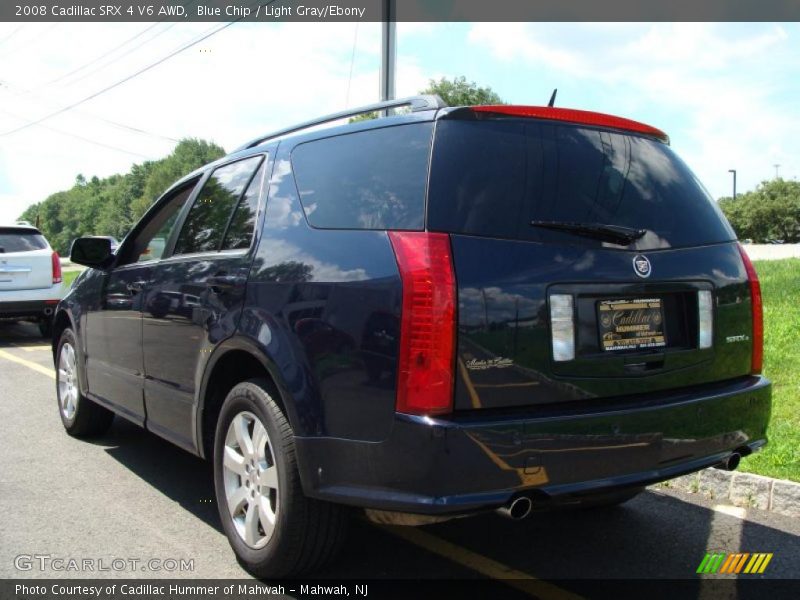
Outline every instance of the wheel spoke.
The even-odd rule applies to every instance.
[[[267,498],[261,497],[258,503],[258,514],[265,537],[269,537],[275,525],[275,515],[272,511]]]
[[[245,486],[241,486],[232,493],[228,495],[227,499],[229,512],[232,517],[236,516],[240,512],[243,505],[246,501],[248,492]]]
[[[268,441],[267,431],[260,421],[256,420],[254,423],[253,436],[253,443],[256,461],[266,461],[266,448]]]
[[[261,473],[259,478],[259,482],[261,486],[273,489],[278,489],[278,483],[277,470],[275,466],[271,466]]]
[[[227,445],[224,450],[223,464],[228,469],[241,476],[245,476],[245,458],[234,449]]]
[[[69,344],[65,344],[64,349],[68,363],[71,368],[74,368],[75,362],[75,355],[73,347]]]
[[[244,524],[245,542],[252,546],[255,546],[261,536],[258,529],[259,519],[258,510],[254,502],[248,503]]]
[[[244,416],[240,414],[234,420],[232,425],[237,442],[242,453],[245,458],[252,458],[254,453],[253,442],[250,436],[248,429],[248,421]]]

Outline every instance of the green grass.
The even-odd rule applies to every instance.
[[[778,478],[800,481],[800,344],[800,258],[772,261],[756,261],[755,265],[761,284],[764,302],[765,340],[764,374],[773,381],[773,406],[769,433],[769,443],[764,450],[742,461],[740,470]]]
[[[63,273],[63,285],[64,289],[68,290],[72,284],[73,280],[79,275],[81,271],[67,271]]]

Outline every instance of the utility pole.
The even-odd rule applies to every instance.
[[[382,10],[381,61],[379,91],[381,101],[395,99],[396,57],[396,0],[382,0]],[[384,116],[388,116],[389,110],[382,111]]]
[[[737,173],[736,169],[729,169],[728,173],[732,173],[733,179],[733,200],[737,199],[736,198],[736,185]]]
[[[779,177],[779,167],[782,165],[778,164],[774,164],[775,170],[775,179],[778,179]]]

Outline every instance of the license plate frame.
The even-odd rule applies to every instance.
[[[600,349],[604,352],[621,352],[664,348],[667,344],[663,299],[654,297],[631,297],[598,300],[596,307],[597,325]]]

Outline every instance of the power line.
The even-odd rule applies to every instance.
[[[76,114],[105,123],[118,128],[154,138],[177,143],[179,140],[173,137],[155,133],[136,127],[112,120],[80,110],[75,110]],[[35,94],[33,90],[24,89],[17,86],[10,86],[7,81],[0,80],[0,87],[4,87],[10,90],[12,88],[20,90],[19,94],[14,95],[20,97],[26,95],[31,95],[39,100],[47,103],[47,99]],[[30,121],[30,119],[24,118],[25,121]]]
[[[126,51],[119,56],[113,59],[108,62],[97,67],[64,84],[62,87],[67,87],[71,86],[112,65],[140,48],[146,44],[148,44],[174,27],[178,23],[172,23],[149,38],[146,39]]]
[[[359,24],[356,20],[355,27],[354,36],[351,57],[348,81],[347,87],[345,104],[345,108],[349,108],[349,101],[355,56],[358,38]]]
[[[0,45],[4,44],[5,43],[17,34],[24,26],[24,24],[23,24],[21,25],[20,25],[16,28],[9,34],[0,40]]]
[[[108,57],[121,48],[168,20],[165,18],[147,27],[138,33],[92,60],[51,81],[45,83],[35,89],[46,87],[63,80]],[[173,23],[154,35],[140,43],[104,65],[66,84],[68,86],[84,79],[89,75],[98,71],[116,62],[142,46],[146,43],[155,39],[176,25],[178,23]],[[198,0],[193,0],[185,6],[188,8],[196,4]]]
[[[82,99],[17,128],[1,133],[0,137],[9,135],[45,121],[53,117],[73,109],[80,105],[101,95],[133,79],[170,59],[191,47],[207,39],[239,21],[241,18],[234,21],[230,22],[181,47],[155,62],[112,84]]]
[[[153,63],[114,83],[90,95],[67,106],[46,115],[36,120],[6,132],[0,133],[0,137],[6,136],[39,124],[53,117],[73,109],[80,105],[101,95],[131,80],[163,63],[186,50],[209,38],[236,23],[244,19],[244,15],[236,19],[223,25],[188,43]],[[259,6],[265,7],[272,4],[277,0],[270,0]]]
[[[139,157],[148,160],[150,157],[101,142],[87,138],[83,136],[42,124],[36,124],[36,126],[62,135],[70,137],[95,145],[123,153]],[[3,109],[0,109],[0,111],[16,119],[24,121],[28,121],[29,120]]]
[[[39,42],[44,34],[58,26],[62,22],[56,22],[48,24],[50,25],[45,28],[40,32],[36,35],[20,44],[14,47],[2,54],[0,54],[0,58],[6,58],[12,55],[17,52],[21,49],[29,46],[35,42]]]
[[[103,59],[107,57],[134,40],[161,24],[161,21],[149,26],[132,37],[129,38],[120,44],[102,54],[89,62],[84,64],[53,80],[44,83],[41,87],[48,86],[63,80],[77,73]]]

